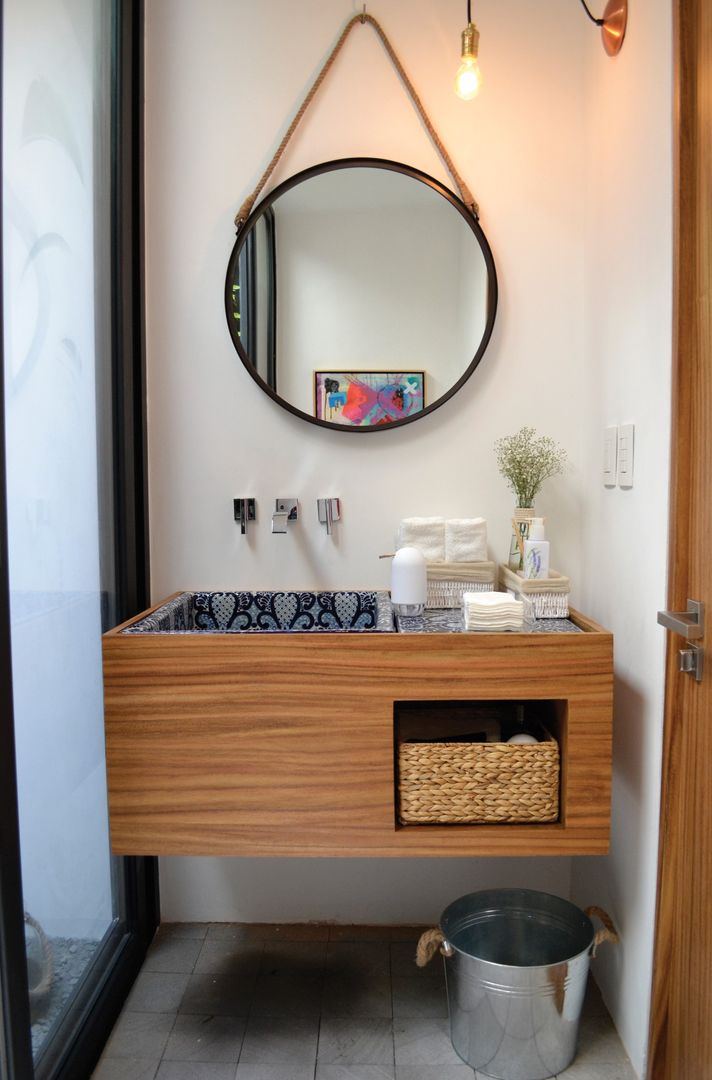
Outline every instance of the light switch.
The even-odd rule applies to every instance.
[[[605,429],[604,440],[603,465],[603,482],[606,487],[616,487],[617,463],[618,441],[618,429],[615,425]]]
[[[632,488],[634,473],[634,434],[635,428],[633,424],[620,425],[618,436],[618,459],[617,470],[619,488]]]

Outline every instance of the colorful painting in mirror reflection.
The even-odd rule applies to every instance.
[[[348,426],[370,426],[387,424],[409,417],[422,411],[424,407],[424,387],[425,375],[424,371],[404,372],[380,371],[315,371],[314,376],[314,415],[320,420]]]

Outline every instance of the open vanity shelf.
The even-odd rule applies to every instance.
[[[116,854],[323,856],[445,856],[601,854],[607,852],[609,831],[613,670],[612,635],[575,611],[571,617],[583,633],[425,633],[124,634],[120,626],[104,636],[106,743],[112,846]],[[396,751],[401,728],[429,704],[482,703],[540,703],[561,751],[559,819],[548,824],[398,824]]]

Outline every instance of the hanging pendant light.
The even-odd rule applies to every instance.
[[[461,63],[455,78],[455,92],[462,100],[470,100],[477,96],[482,83],[482,78],[478,61],[479,32],[471,20],[471,0],[467,0],[467,25],[462,34]]]
[[[455,92],[462,100],[472,100],[478,94],[482,84],[482,77],[478,61],[479,31],[471,19],[471,0],[467,0],[467,26],[462,32],[461,63],[455,78]],[[628,0],[608,0],[602,17],[596,18],[589,8],[586,0],[579,0],[591,22],[601,29],[603,47],[609,56],[616,56],[621,49],[627,28]]]

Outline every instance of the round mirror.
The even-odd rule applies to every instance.
[[[413,168],[390,161],[363,158],[334,161],[308,169],[284,182],[255,208],[239,232],[229,261],[226,285],[226,312],[233,342],[249,373],[276,402],[310,422],[345,431],[371,431],[408,423],[436,409],[459,389],[479,363],[491,336],[497,303],[497,280],[491,251],[477,219],[460,199],[435,179]]]

